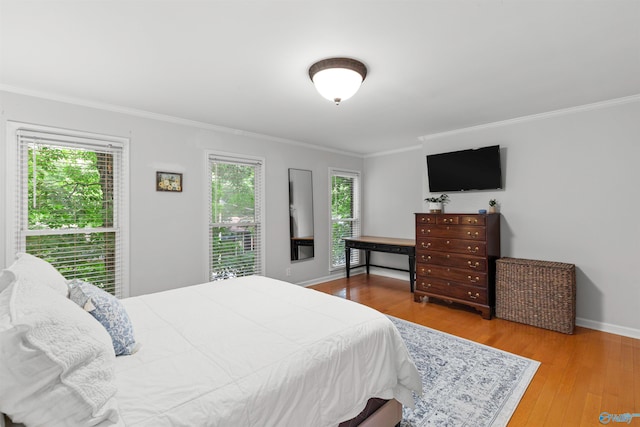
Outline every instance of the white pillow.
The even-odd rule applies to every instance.
[[[19,253],[14,263],[5,270],[11,271],[18,278],[24,278],[30,281],[45,283],[63,296],[68,296],[68,287],[65,279],[51,264],[46,261],[27,253]],[[0,276],[0,290],[1,292],[3,279]],[[8,281],[4,278],[4,282]]]
[[[41,282],[35,282],[19,275],[0,296],[0,413],[5,413],[17,424],[55,426],[60,425],[105,426],[122,425],[117,408],[115,378],[115,357],[109,335],[95,319],[71,301]]]

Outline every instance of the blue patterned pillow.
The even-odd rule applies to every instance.
[[[91,284],[78,279],[73,279],[68,283],[70,290],[70,299],[88,312],[103,325],[111,337],[116,356],[133,354],[137,349],[132,326],[130,319],[124,308],[117,298],[103,290]]]

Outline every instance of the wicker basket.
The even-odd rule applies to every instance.
[[[575,265],[563,263],[512,258],[501,258],[496,261],[496,317],[527,324],[568,334],[572,334],[575,326],[575,302],[576,298]]]

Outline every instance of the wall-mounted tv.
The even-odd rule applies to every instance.
[[[502,189],[502,178],[499,145],[430,155],[426,155],[429,186],[429,192],[461,191],[497,189]]]

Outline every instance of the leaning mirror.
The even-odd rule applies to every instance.
[[[293,169],[289,169],[289,200],[290,222],[290,244],[291,260],[295,261],[314,258],[314,229],[313,206],[312,181],[312,172],[309,170]]]

